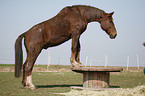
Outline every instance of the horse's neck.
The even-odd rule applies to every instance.
[[[88,23],[94,21],[99,21],[100,19],[103,15],[104,11],[96,8],[90,7],[81,7],[79,8],[79,12],[81,16],[81,18],[82,16],[84,20],[85,19]]]

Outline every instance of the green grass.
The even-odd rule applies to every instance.
[[[110,85],[113,86],[120,86],[120,88],[134,88],[135,86],[139,86],[145,84],[145,74],[144,76],[143,72],[139,71],[141,72],[133,72],[127,71],[123,71],[123,72],[116,74],[111,74],[110,81],[111,81]]]
[[[14,77],[14,72],[0,72],[0,96],[60,96],[60,94],[53,94],[56,93],[67,93],[71,91],[70,85],[71,86],[82,86],[83,80],[83,76],[84,75],[69,71],[65,72],[64,70],[61,72],[38,72],[34,71],[32,75],[33,83],[36,87],[38,89],[32,90],[28,89],[24,89],[21,84],[22,78],[22,77],[17,79],[17,78]],[[117,88],[133,88],[137,86],[145,84],[145,76],[142,71],[134,72],[126,71],[122,71],[124,72],[113,74],[111,74],[110,79],[110,87]],[[50,65],[49,70],[57,70],[66,69],[70,70],[70,66],[51,66]],[[46,69],[46,66],[41,66],[37,65],[39,66],[34,66],[37,68]],[[0,66],[0,68],[10,68],[15,66]]]
[[[33,72],[33,83],[36,87],[38,89],[32,90],[28,89],[24,89],[21,84],[21,78],[18,79],[14,77],[14,73],[12,72],[0,72],[0,96],[21,96],[19,95],[26,96],[53,96],[57,95],[52,93],[60,93],[69,92],[71,90],[70,87],[71,86],[81,86],[82,84],[82,74],[77,74],[73,72],[41,72]]]
[[[0,68],[2,66],[14,66],[14,64],[0,64]]]

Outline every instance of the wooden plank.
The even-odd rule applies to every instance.
[[[106,88],[109,88],[109,81],[108,83],[109,79],[108,81],[109,77],[109,74],[110,76],[109,72],[104,73],[107,74],[105,76]]]
[[[74,67],[73,66],[72,71],[78,72],[91,71],[100,71],[105,72],[103,71],[108,72],[119,72],[123,70],[123,68],[112,68],[108,67],[110,68],[98,67]]]
[[[93,88],[97,88],[97,72],[93,72],[93,78],[92,85],[93,83]]]
[[[89,72],[88,85],[89,88],[92,88],[93,86],[93,72]]]
[[[102,78],[102,88],[105,88],[106,86],[105,77],[106,73],[105,75],[106,72],[102,72],[102,76],[101,74]]]
[[[108,78],[109,80],[108,75],[109,72],[103,72],[103,76],[102,74],[103,79],[102,80],[103,84],[103,88],[109,88],[109,85]]]
[[[107,72],[107,78],[108,88],[110,85],[110,72]]]
[[[88,87],[88,80],[89,76],[88,78],[89,73],[88,75],[89,72],[84,72],[83,75],[83,87],[89,88]]]
[[[97,72],[97,79],[98,77],[97,82],[97,86],[98,88],[102,88],[102,83],[101,76],[101,72]]]
[[[83,75],[83,87],[87,86],[86,85],[86,72],[84,72]]]

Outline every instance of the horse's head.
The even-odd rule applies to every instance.
[[[143,44],[144,48],[145,46],[145,41],[141,43]]]
[[[115,39],[116,35],[117,37],[117,32],[114,24],[113,21],[112,14],[113,16],[114,12],[111,13],[107,14],[109,13],[105,13],[101,18],[100,16],[100,20],[101,28],[109,35],[111,39]]]

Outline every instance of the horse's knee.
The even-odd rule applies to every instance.
[[[73,54],[77,53],[77,48],[73,47],[75,48],[71,48],[72,53],[75,53]]]

